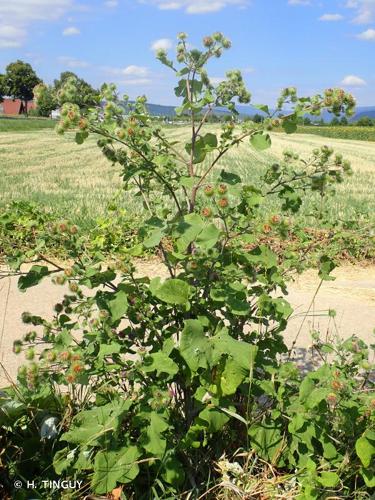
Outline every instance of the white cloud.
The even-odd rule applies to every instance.
[[[39,20],[44,21],[52,20],[60,18],[67,10],[73,6],[73,0],[17,0],[5,1],[1,0],[0,5],[0,18],[7,18],[20,23],[28,23]]]
[[[134,65],[130,65],[122,70],[122,74],[128,76],[132,76],[143,77],[147,76],[149,72],[147,68]]]
[[[159,9],[162,10],[177,10],[181,8],[181,4],[177,2],[170,2],[168,3],[162,3],[159,5]]]
[[[160,39],[153,42],[151,46],[151,50],[155,51],[155,52],[159,50],[163,50],[167,51],[172,48],[173,44],[172,40],[165,38],[161,39]]]
[[[362,40],[371,41],[375,41],[375,29],[369,29],[359,34],[357,37],[358,38]]]
[[[341,81],[341,85],[348,87],[362,87],[367,85],[366,81],[359,77],[354,75],[348,75]]]
[[[343,20],[344,18],[345,17],[340,14],[323,14],[319,19],[320,21],[329,22],[334,22]]]
[[[28,29],[33,22],[50,22],[58,19],[74,7],[73,0],[0,0],[0,48],[13,48],[18,47],[24,44],[26,40]]]
[[[98,69],[108,76],[112,77],[116,77],[117,83],[125,85],[138,85],[148,84],[152,82],[150,75],[150,71],[147,67],[132,65],[130,65],[124,68],[119,67],[115,67],[103,66]]]
[[[301,5],[306,6],[311,4],[310,1],[311,0],[288,0],[288,5]]]
[[[91,66],[88,62],[74,58],[75,57],[64,56],[62,56],[58,58],[59,63],[66,67],[73,68],[85,68]]]
[[[65,36],[75,36],[80,34],[81,33],[79,29],[75,27],[71,26],[64,29],[62,33],[64,37]]]
[[[375,0],[348,0],[346,6],[347,8],[356,9],[356,16],[353,20],[354,23],[359,24],[369,24],[375,20]]]
[[[116,8],[119,4],[118,0],[108,0],[104,2],[104,6],[110,8]]]
[[[217,86],[218,85],[222,82],[225,81],[225,77],[210,77],[210,81],[213,86]]]
[[[26,37],[26,30],[23,28],[7,24],[3,24],[5,25],[0,25],[0,48],[13,48],[20,47],[24,41]]]
[[[201,14],[220,11],[227,7],[244,7],[249,4],[249,0],[171,0],[138,0],[142,3],[148,3],[157,6],[161,10],[177,10],[182,9],[189,14]]]

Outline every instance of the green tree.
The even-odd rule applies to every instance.
[[[256,113],[253,117],[253,122],[258,123],[262,123],[264,119],[261,114]]]
[[[52,111],[56,108],[58,104],[55,89],[52,87],[44,84],[40,84],[35,87],[34,91],[34,95],[36,99],[37,105],[37,115],[44,117],[49,117]]]
[[[357,121],[357,125],[360,126],[366,126],[364,127],[372,126],[374,125],[374,121],[369,117],[365,116],[363,117],[362,117]]]
[[[335,117],[331,120],[330,125],[332,126],[336,126],[340,125],[340,121],[338,117]]]
[[[340,125],[344,126],[348,126],[349,124],[349,123],[348,119],[344,116],[342,117],[341,117],[340,121]]]
[[[4,82],[7,93],[13,98],[22,100],[24,103],[24,113],[27,114],[28,110],[28,101],[33,100],[33,90],[41,81],[34,70],[31,65],[20,60],[18,60],[6,66],[6,73],[4,77]]]
[[[6,95],[5,80],[5,76],[2,74],[0,74],[0,102],[2,102],[5,95]]]
[[[92,106],[98,105],[98,99],[99,91],[95,89],[88,83],[84,79],[80,78],[73,72],[69,71],[65,71],[60,74],[60,78],[54,80],[54,88],[57,95],[59,98],[61,104],[68,101],[78,105],[81,108],[86,108]],[[74,81],[74,85],[77,90],[73,100],[68,96],[64,97],[63,89],[69,80]]]

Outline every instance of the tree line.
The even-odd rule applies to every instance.
[[[20,60],[18,60],[7,65],[6,69],[4,74],[0,74],[0,103],[6,97],[14,99],[20,99],[24,104],[24,112],[28,115],[28,104],[37,93],[37,108],[32,112],[41,117],[49,117],[52,111],[58,107],[59,93],[68,79],[74,78],[76,81],[76,86],[79,90],[76,95],[75,102],[80,108],[91,106],[97,103],[98,90],[93,88],[91,85],[71,71],[65,71],[61,73],[59,78],[54,80],[53,84],[49,85],[43,82],[36,73],[30,64]]]

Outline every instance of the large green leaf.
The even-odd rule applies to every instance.
[[[208,223],[198,214],[194,213],[187,215],[180,220],[174,232],[174,235],[177,239],[176,243],[179,252],[184,252],[191,243],[196,242],[197,246],[207,249],[212,248],[217,242],[220,236],[221,232],[214,223]]]
[[[264,268],[269,269],[277,265],[277,255],[268,247],[264,245],[260,245],[249,252],[245,254],[247,260],[251,263],[257,265],[262,265]]]
[[[10,425],[19,418],[22,414],[27,413],[27,406],[23,403],[20,402],[5,395],[5,397],[0,396],[0,425],[5,424]]]
[[[162,373],[173,376],[178,372],[178,367],[176,363],[163,351],[159,351],[151,354],[145,357],[142,367],[142,371],[146,373],[155,371],[159,377]]]
[[[315,388],[311,392],[306,399],[306,403],[307,407],[311,409],[316,407],[323,401],[325,401],[330,391],[326,388]]]
[[[145,248],[152,248],[158,246],[164,236],[164,233],[163,229],[158,228],[151,231],[151,232],[147,238],[143,241],[143,244]]]
[[[220,431],[229,420],[231,418],[227,414],[219,410],[212,408],[205,408],[199,415],[197,420],[198,422],[201,420],[205,422],[205,426],[207,426],[209,432],[216,432]]]
[[[270,134],[265,134],[261,131],[257,132],[251,136],[250,141],[252,146],[258,151],[262,151],[267,149],[271,147],[271,139],[269,135]]]
[[[20,291],[25,292],[29,288],[38,285],[42,279],[48,275],[49,273],[48,267],[44,266],[37,265],[33,265],[26,275],[20,277],[18,281],[18,287]]]
[[[284,130],[287,134],[291,134],[297,131],[297,122],[295,117],[291,117],[293,118],[283,120],[282,125],[282,126]]]
[[[339,484],[340,480],[339,476],[335,472],[327,471],[323,471],[318,479],[318,480],[322,486],[329,488],[333,488],[337,486]]]
[[[119,290],[114,294],[112,299],[108,303],[109,310],[111,314],[112,320],[115,322],[121,319],[127,311],[128,307],[127,295],[124,290]]]
[[[336,265],[331,258],[325,255],[324,255],[320,258],[319,263],[319,276],[322,280],[329,281],[334,281],[332,280],[336,279],[329,274],[336,268]]]
[[[174,235],[177,239],[177,247],[180,252],[185,251],[188,246],[197,238],[199,234],[202,230],[204,225],[203,219],[198,214],[194,213],[181,218],[175,230]]]
[[[150,415],[150,421],[148,426],[143,431],[140,443],[143,447],[147,451],[152,455],[159,457],[163,457],[166,447],[166,439],[162,435],[169,427],[163,416],[153,411]]]
[[[258,349],[257,346],[232,338],[225,329],[211,339],[212,349],[212,365],[216,365],[224,357],[226,358],[223,369],[220,376],[219,382],[222,395],[230,395],[235,393],[237,389],[244,379],[252,374]]]
[[[356,442],[355,446],[356,452],[362,463],[365,468],[368,468],[372,462],[372,458],[375,454],[375,447],[366,437],[362,436]]]
[[[213,248],[216,244],[219,238],[221,233],[215,224],[210,224],[205,226],[198,235],[196,239],[197,246],[198,246],[204,249],[208,249]]]
[[[163,467],[162,476],[165,481],[169,484],[176,486],[180,484],[184,481],[185,477],[184,469],[181,463],[175,456],[170,454],[163,462]]]
[[[211,345],[207,336],[205,335],[203,327],[199,320],[187,320],[181,335],[180,346],[180,351],[181,355],[184,359],[192,372],[197,372],[199,368],[207,368],[210,362],[211,354]]]
[[[56,473],[60,475],[69,468],[72,463],[74,459],[74,452],[70,451],[68,447],[66,447],[61,450],[60,450],[54,455],[53,462],[53,466]]]
[[[248,432],[252,445],[259,454],[261,458],[270,462],[273,464],[277,464],[282,450],[284,446],[284,439],[282,429],[274,422],[268,421],[264,423],[251,426]]]
[[[94,471],[91,484],[94,491],[99,494],[105,494],[111,491],[116,487],[117,483],[129,483],[135,479],[139,472],[139,468],[137,461],[140,456],[139,449],[135,446],[130,446],[128,447],[124,447],[117,451],[107,451],[103,450],[98,452],[95,458]]]
[[[371,488],[375,488],[375,472],[374,470],[366,469],[361,469],[361,471],[360,472],[364,480],[367,487]]]
[[[103,361],[103,359],[107,356],[111,356],[114,354],[118,354],[121,350],[121,345],[114,342],[113,342],[109,344],[101,344],[99,350],[97,358],[99,361]]]
[[[178,279],[168,279],[155,289],[151,291],[158,299],[169,304],[178,305],[187,305],[189,300],[190,292],[190,286],[185,281]]]
[[[99,445],[103,437],[109,433],[113,434],[118,432],[123,416],[129,409],[132,403],[130,400],[113,401],[106,405],[94,408],[90,410],[80,412],[73,419],[70,429],[61,436],[61,440],[76,444],[81,444],[93,446]]]
[[[202,163],[205,159],[207,152],[206,143],[205,145],[204,139],[201,137],[195,141],[193,155],[193,163],[196,164]],[[185,147],[186,152],[190,155],[192,150],[192,143],[188,143]]]
[[[212,338],[213,351],[212,358],[213,363],[216,363],[224,355],[231,357],[241,367],[245,369],[249,372],[253,369],[258,348],[258,347],[252,344],[238,340],[231,337],[226,329],[224,329]]]
[[[250,306],[247,301],[247,297],[246,290],[244,286],[240,284],[242,286],[235,286],[239,283],[233,283],[229,284],[223,283],[219,283],[216,287],[211,288],[210,293],[211,298],[217,302],[221,302],[235,315],[243,316],[250,312]]]
[[[217,138],[215,134],[211,133],[207,133],[203,138],[204,143],[206,148],[206,150],[211,150],[216,148],[218,144]]]
[[[313,380],[307,376],[304,379],[300,385],[299,392],[299,397],[302,402],[306,401],[306,400],[309,395],[313,390],[315,388],[315,384]]]

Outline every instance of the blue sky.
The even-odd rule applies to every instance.
[[[0,0],[0,73],[10,61],[20,58],[30,62],[44,81],[51,82],[63,70],[72,70],[96,86],[104,82],[114,82],[132,98],[139,94],[146,94],[150,102],[165,104],[177,104],[173,92],[174,80],[172,74],[155,60],[154,49],[163,46],[172,52],[178,31],[186,31],[189,35],[191,45],[198,46],[202,37],[215,31],[221,31],[232,40],[233,48],[211,64],[210,75],[218,80],[224,76],[226,70],[235,68],[242,69],[255,103],[273,104],[282,86],[296,85],[301,94],[313,93],[332,86],[343,86],[357,97],[358,105],[375,105],[375,0],[81,0]]]

